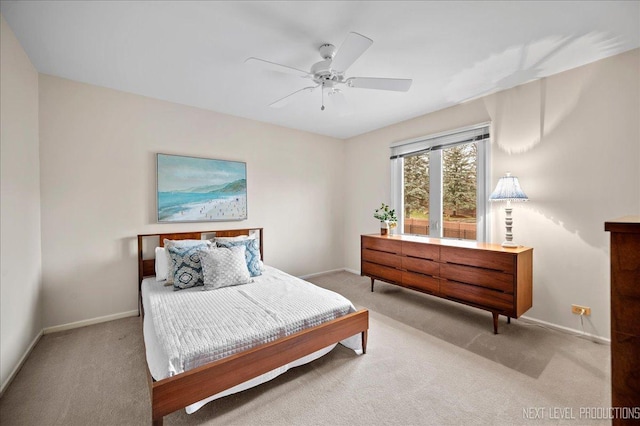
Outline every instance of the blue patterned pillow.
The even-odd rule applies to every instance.
[[[174,290],[178,290],[198,286],[204,285],[204,282],[201,263],[198,251],[202,249],[202,246],[180,247],[172,247],[167,248],[174,266],[173,286]]]
[[[195,246],[202,247],[211,247],[212,243],[207,240],[195,240],[191,239],[179,240],[174,240],[164,239],[164,243],[165,251],[167,258],[167,264],[168,268],[166,281],[166,285],[173,285],[174,276],[175,272],[175,267],[172,259],[170,254],[168,250],[171,247],[178,247],[183,248]]]
[[[259,243],[255,238],[246,238],[248,239],[234,240],[216,240],[216,245],[219,247],[229,248],[239,246],[245,246],[245,258],[249,272],[252,277],[258,276],[262,274],[262,270]]]

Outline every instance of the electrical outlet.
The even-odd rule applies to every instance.
[[[571,308],[571,313],[579,315],[590,316],[591,312],[591,308],[589,307],[578,305],[573,305],[572,303]]]

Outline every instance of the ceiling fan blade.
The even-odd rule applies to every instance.
[[[344,82],[350,87],[395,91],[400,91],[404,92],[408,91],[412,83],[412,79],[377,78],[365,77],[353,77],[348,79]]]
[[[354,32],[350,32],[347,37],[335,54],[331,64],[331,68],[338,73],[344,73],[372,44],[373,40]]]
[[[246,58],[245,63],[253,65],[258,66],[264,69],[275,71],[283,73],[296,75],[300,77],[307,78],[313,77],[308,72],[284,65],[276,63],[253,57],[251,57],[247,59]]]
[[[287,105],[297,97],[296,95],[306,91],[312,91],[319,86],[317,85],[303,88],[292,93],[268,105],[273,108],[281,108]]]

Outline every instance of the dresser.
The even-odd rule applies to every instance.
[[[361,235],[361,275],[371,277],[371,291],[374,291],[374,283],[376,279],[385,282],[489,311],[493,317],[493,330],[497,335],[499,315],[507,316],[509,323],[511,318],[518,318],[532,306],[532,257],[533,249],[528,247],[506,248],[499,245],[469,241],[442,239],[408,235]]]
[[[610,232],[610,271],[611,275],[610,294],[611,322],[611,361],[612,407],[640,407],[640,216],[627,216],[614,220],[605,222],[605,231]],[[613,418],[613,424],[621,424],[626,421],[619,417]]]

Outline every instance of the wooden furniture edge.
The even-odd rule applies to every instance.
[[[611,354],[610,369],[611,406],[617,410],[611,420],[613,426],[638,423],[630,417],[622,415],[623,410],[633,409],[640,400],[640,384],[635,376],[640,369],[640,329],[636,320],[637,314],[640,310],[640,293],[637,286],[640,275],[640,260],[638,256],[640,244],[640,215],[630,215],[605,222],[605,231],[609,232],[610,298],[610,317]]]
[[[624,233],[640,233],[640,215],[628,215],[616,219],[610,220],[605,222],[604,227],[605,231],[611,232]]]
[[[152,417],[155,424],[161,424],[163,416],[275,369],[361,332],[363,348],[365,354],[368,325],[368,310],[363,309],[283,338],[219,360],[185,372],[150,384],[152,395]]]
[[[517,283],[515,297],[517,309],[515,318],[518,318],[531,308],[533,303],[533,248],[531,248],[517,257],[517,276],[516,281]]]

